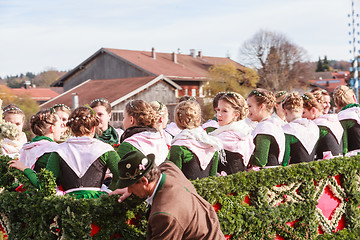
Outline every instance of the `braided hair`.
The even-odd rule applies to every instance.
[[[201,118],[201,110],[200,106],[198,102],[193,100],[188,100],[186,101],[181,102],[176,106],[175,111],[175,121],[177,125],[180,129],[189,129],[196,128],[200,126]]]
[[[333,95],[334,101],[337,107],[340,109],[351,103],[354,103],[354,98],[355,94],[353,90],[347,86],[343,85],[340,85],[334,89]]]
[[[303,99],[304,101],[303,107],[309,110],[314,107],[315,108],[319,110],[321,113],[323,110],[323,96],[320,91],[316,91],[312,93],[306,93],[303,95]]]
[[[44,136],[46,133],[46,131],[50,125],[55,125],[56,122],[59,121],[59,117],[56,114],[54,110],[47,109],[45,110],[41,110],[31,117],[30,121],[31,129],[34,134],[38,136]]]
[[[130,100],[125,106],[125,111],[126,111],[128,115],[133,116],[139,126],[145,126],[153,128],[155,128],[158,121],[158,116],[150,105],[150,104],[142,100]]]
[[[81,136],[88,135],[92,132],[93,128],[98,126],[100,121],[99,120],[94,111],[89,107],[82,106],[77,108],[70,114],[67,124],[67,125],[71,130],[73,134],[77,137]]]
[[[304,103],[302,96],[301,97],[298,93],[294,92],[287,95],[282,104],[284,110],[285,109],[290,111],[297,112],[302,111],[303,107],[303,103]]]
[[[249,112],[247,103],[245,99],[239,94],[234,92],[229,92],[231,93],[225,93],[220,97],[219,101],[221,100],[226,102],[229,103],[234,110],[240,114],[236,120],[237,121],[242,120],[246,118]]]
[[[259,88],[256,89],[251,91],[249,95],[248,94],[248,98],[254,96],[256,101],[258,104],[259,105],[264,104],[267,110],[270,112],[272,111],[275,105],[275,102],[276,100],[273,93],[272,92],[265,89]]]

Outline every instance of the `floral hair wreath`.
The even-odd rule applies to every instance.
[[[134,109],[133,103],[132,105],[133,100],[130,100],[129,103],[131,109]]]
[[[56,112],[55,108],[54,107],[50,107],[50,110],[51,114],[55,114]]]
[[[214,97],[215,98],[220,95],[226,94],[226,92],[221,92],[217,93]]]
[[[252,90],[251,93],[255,94],[256,96],[260,97],[264,96],[264,95],[256,90]]]
[[[163,103],[159,101],[156,101],[159,103],[159,107],[158,111],[161,111],[163,107]]]
[[[96,117],[96,112],[92,109],[94,108],[92,108],[88,105],[83,106],[87,108],[91,111],[91,115],[95,115]]]
[[[276,97],[280,97],[285,94],[286,94],[286,91],[282,91],[278,93]]]
[[[109,103],[108,100],[107,100],[103,98],[97,98],[99,99],[95,99],[89,104],[93,104],[95,102]]]
[[[225,95],[230,96],[232,96],[240,100],[240,96],[236,93],[231,92],[227,92],[226,94],[225,92]]]
[[[308,95],[304,94],[302,96],[303,100],[310,101],[310,97]]]
[[[50,122],[48,122],[48,118],[51,116],[49,115],[56,114],[56,112],[54,108],[52,106],[50,109],[49,107],[50,114],[47,112],[43,112],[39,114],[39,113],[32,115],[31,118],[33,121],[38,115],[40,118],[40,115],[42,119],[43,117],[42,121],[45,121],[43,122],[50,124],[54,124]]]
[[[96,112],[88,105],[83,106],[87,108],[90,110],[90,114],[87,115],[82,117],[77,117],[69,119],[68,122],[72,122],[76,120],[79,120],[81,118],[84,120],[86,120],[86,118],[91,118],[92,116],[96,116]]]
[[[20,108],[16,107],[11,107],[7,109],[2,112],[5,113],[9,111],[18,111],[23,112]]]
[[[55,104],[55,105],[50,108],[50,109],[54,109],[58,107],[63,107],[70,111],[71,111],[71,108],[68,106],[64,104]]]
[[[81,118],[79,117],[75,117],[77,118],[72,118],[68,120],[68,122],[72,122],[76,120],[76,121],[80,119]],[[92,115],[90,114],[87,115],[82,117],[80,117],[84,120],[86,120],[86,118],[91,118]]]

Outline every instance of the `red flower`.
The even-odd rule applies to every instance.
[[[135,218],[132,218],[126,221],[126,222],[128,225],[132,225],[137,227],[139,224],[140,215],[138,214],[136,214]]]
[[[23,188],[23,184],[19,185],[15,190],[17,192],[22,192],[20,193],[27,191],[25,190],[27,189]]]
[[[216,202],[213,206],[215,211],[216,212],[221,209],[222,206],[221,205],[218,201],[217,204]]]
[[[285,200],[287,197],[287,195],[284,194],[283,197]]]
[[[232,237],[232,235],[230,234],[226,235],[225,234],[225,239],[228,240],[230,240]]]

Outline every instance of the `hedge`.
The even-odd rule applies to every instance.
[[[223,177],[211,177],[199,180],[193,181],[198,193],[213,205],[216,210],[223,233],[230,239],[360,239],[360,216],[359,212],[360,198],[359,192],[360,186],[360,155],[350,158],[346,157],[261,170],[259,171],[243,172]],[[121,203],[117,202],[117,196],[103,197],[99,199],[86,199],[76,200],[66,196],[54,196],[54,189],[55,183],[51,173],[45,170],[41,170],[40,177],[45,184],[40,190],[34,188],[19,170],[8,170],[6,162],[11,159],[5,157],[0,157],[0,185],[2,189],[0,196],[0,222],[9,239],[145,239],[147,221],[145,217],[146,207],[144,201],[133,196]],[[331,201],[336,201],[337,207],[328,218],[322,213],[320,201],[326,194]],[[14,191],[17,181],[23,183],[26,192]]]

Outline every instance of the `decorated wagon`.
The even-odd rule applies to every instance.
[[[360,239],[360,155],[349,158],[345,157],[249,172],[241,172],[230,176],[212,177],[204,178],[193,182],[199,194],[213,205],[218,216],[222,230],[228,239]],[[145,217],[146,207],[144,201],[135,197],[131,197],[119,204],[116,196],[108,196],[95,199],[76,199],[66,196],[55,196],[56,183],[51,173],[45,170],[41,171],[38,176],[39,180],[44,183],[40,189],[36,189],[22,173],[15,169],[9,169],[7,163],[12,158],[5,156],[0,156],[0,239],[136,239],[145,239],[147,222]],[[0,139],[6,137],[13,137],[13,129],[11,125],[3,123],[0,119]]]
[[[199,194],[212,203],[218,215],[222,230],[228,239],[360,239],[359,225],[360,221],[360,155],[349,158],[339,158],[295,165],[288,167],[281,167],[249,172],[243,172],[223,177],[211,177],[199,180],[193,182]],[[45,183],[41,190],[36,189],[16,170],[8,171],[6,163],[9,159],[1,156],[0,173],[0,183],[2,190],[0,197],[0,208],[1,228],[0,239],[145,239],[147,221],[145,217],[146,206],[142,200],[135,197],[131,197],[119,204],[116,196],[103,197],[99,199],[84,200],[77,200],[64,196],[57,196],[53,195],[55,183],[50,173],[44,170],[39,175]],[[14,177],[25,185],[21,188],[14,189]]]

